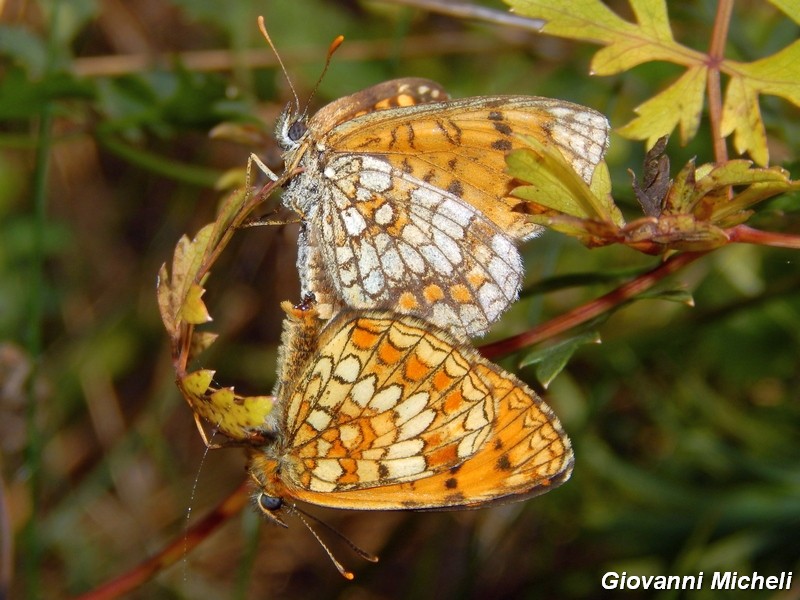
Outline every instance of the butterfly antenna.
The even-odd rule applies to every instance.
[[[378,562],[379,558],[362,549],[333,527],[294,505],[285,507],[295,514],[311,533],[326,552],[329,558],[342,576],[349,580],[353,580],[355,575],[351,572],[346,570],[340,562],[335,557],[330,549],[320,536],[307,520],[310,520],[321,526],[341,539],[357,554],[364,559],[370,562]]]
[[[306,103],[306,105],[303,111],[303,115],[305,116],[307,112],[311,102],[315,95],[330,65],[333,55],[343,42],[344,40],[344,35],[339,35],[330,44],[323,69]]]
[[[296,107],[298,114],[300,111],[300,104],[298,95],[293,85],[286,68],[276,47],[270,37],[265,26],[265,21],[263,16],[259,16],[257,20],[259,28],[263,36],[266,40],[276,57],[294,97]]]

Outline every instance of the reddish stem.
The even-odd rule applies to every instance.
[[[247,503],[249,494],[249,478],[204,518],[187,530],[185,536],[180,536],[158,553],[124,574],[77,598],[76,600],[109,600],[117,598],[135,589],[150,579],[157,573],[186,556],[188,552],[204,540],[216,529],[244,507]]]
[[[721,164],[728,159],[726,143],[721,131],[722,105],[722,98],[720,80],[720,66],[724,58],[724,52],[733,6],[733,0],[719,0],[708,55],[709,59],[707,81],[707,89],[709,105],[709,117],[716,164]]]
[[[767,246],[800,249],[800,237],[796,235],[785,234],[758,230],[745,225],[739,225],[726,230],[731,242],[740,243],[749,243]]]
[[[647,290],[667,276],[705,255],[703,252],[693,253],[688,252],[673,256],[655,269],[590,302],[552,319],[521,334],[482,346],[479,350],[483,356],[490,359],[512,353],[522,348],[539,342],[569,330],[596,317]]]

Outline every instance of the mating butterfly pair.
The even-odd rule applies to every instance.
[[[284,500],[299,500],[323,506],[364,509],[440,509],[484,506],[494,502],[520,500],[546,491],[568,479],[574,462],[570,444],[555,414],[525,383],[482,358],[465,340],[486,332],[518,295],[524,271],[516,243],[540,232],[516,207],[519,201],[508,195],[514,185],[505,168],[505,153],[522,145],[518,136],[533,136],[546,145],[553,145],[588,184],[607,147],[608,125],[602,114],[559,100],[519,96],[481,97],[450,101],[440,85],[425,79],[410,78],[382,83],[329,104],[310,119],[287,108],[279,121],[276,134],[291,178],[283,194],[283,203],[301,215],[298,266],[304,295],[317,299],[313,306],[283,308],[287,311],[274,412],[267,424],[268,444],[250,449],[250,473],[259,486],[258,503],[277,522]]]

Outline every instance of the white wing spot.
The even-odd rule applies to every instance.
[[[424,447],[424,440],[417,438],[397,442],[388,446],[386,458],[393,459],[411,457],[420,454]]]
[[[381,193],[391,188],[391,179],[388,172],[381,172],[373,170],[363,170],[359,176],[360,183],[363,187],[373,192]]]
[[[395,410],[398,416],[397,423],[402,424],[420,413],[427,405],[430,400],[430,394],[427,392],[419,392],[412,395],[396,406]]]
[[[453,270],[453,265],[438,248],[429,244],[421,247],[420,250],[425,259],[433,268],[438,273],[444,275],[450,275]]]
[[[394,212],[391,205],[387,202],[380,207],[374,214],[375,222],[380,225],[385,226],[391,223],[394,217]]]
[[[406,422],[400,429],[398,437],[399,440],[404,440],[416,438],[424,431],[425,431],[435,418],[436,414],[433,410],[426,410],[421,412]]]
[[[308,424],[312,426],[317,431],[323,431],[328,427],[331,421],[330,415],[324,411],[318,410],[313,410],[308,416],[306,420]]]
[[[369,406],[380,412],[386,411],[394,408],[402,396],[402,387],[399,385],[392,385],[377,392],[369,403]]]
[[[376,375],[371,375],[359,381],[352,387],[350,398],[357,404],[362,407],[366,407],[369,402],[373,397],[375,393],[375,389]]]
[[[417,455],[399,459],[381,461],[388,471],[388,479],[396,480],[397,479],[403,479],[417,475],[425,471],[426,467],[426,462],[423,456]]]
[[[361,363],[357,357],[353,355],[350,355],[339,361],[334,370],[334,376],[343,381],[348,383],[352,383],[356,381],[362,368]]]
[[[366,223],[363,217],[357,209],[351,206],[343,211],[341,214],[341,218],[348,235],[354,237],[359,236],[366,228]]]
[[[415,250],[413,246],[404,242],[399,242],[398,246],[402,259],[411,271],[417,274],[425,273],[425,263],[421,255]]]

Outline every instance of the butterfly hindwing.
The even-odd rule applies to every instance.
[[[522,262],[518,250],[503,232],[474,207],[451,193],[416,179],[381,160],[366,156],[360,159],[332,160],[323,175],[329,182],[307,214],[308,228],[301,234],[299,259],[303,291],[315,293],[321,315],[328,316],[340,305],[356,308],[388,307],[415,314],[440,325],[445,325],[457,334],[477,335],[485,331],[517,297],[522,278]]]
[[[565,481],[571,470],[573,452],[557,418],[536,394],[515,377],[482,358],[475,350],[416,318],[379,311],[347,311],[334,318],[321,333],[319,352],[307,365],[285,401],[281,444],[254,452],[251,468],[267,494],[290,497],[327,507],[373,509],[468,507],[536,495]]]

